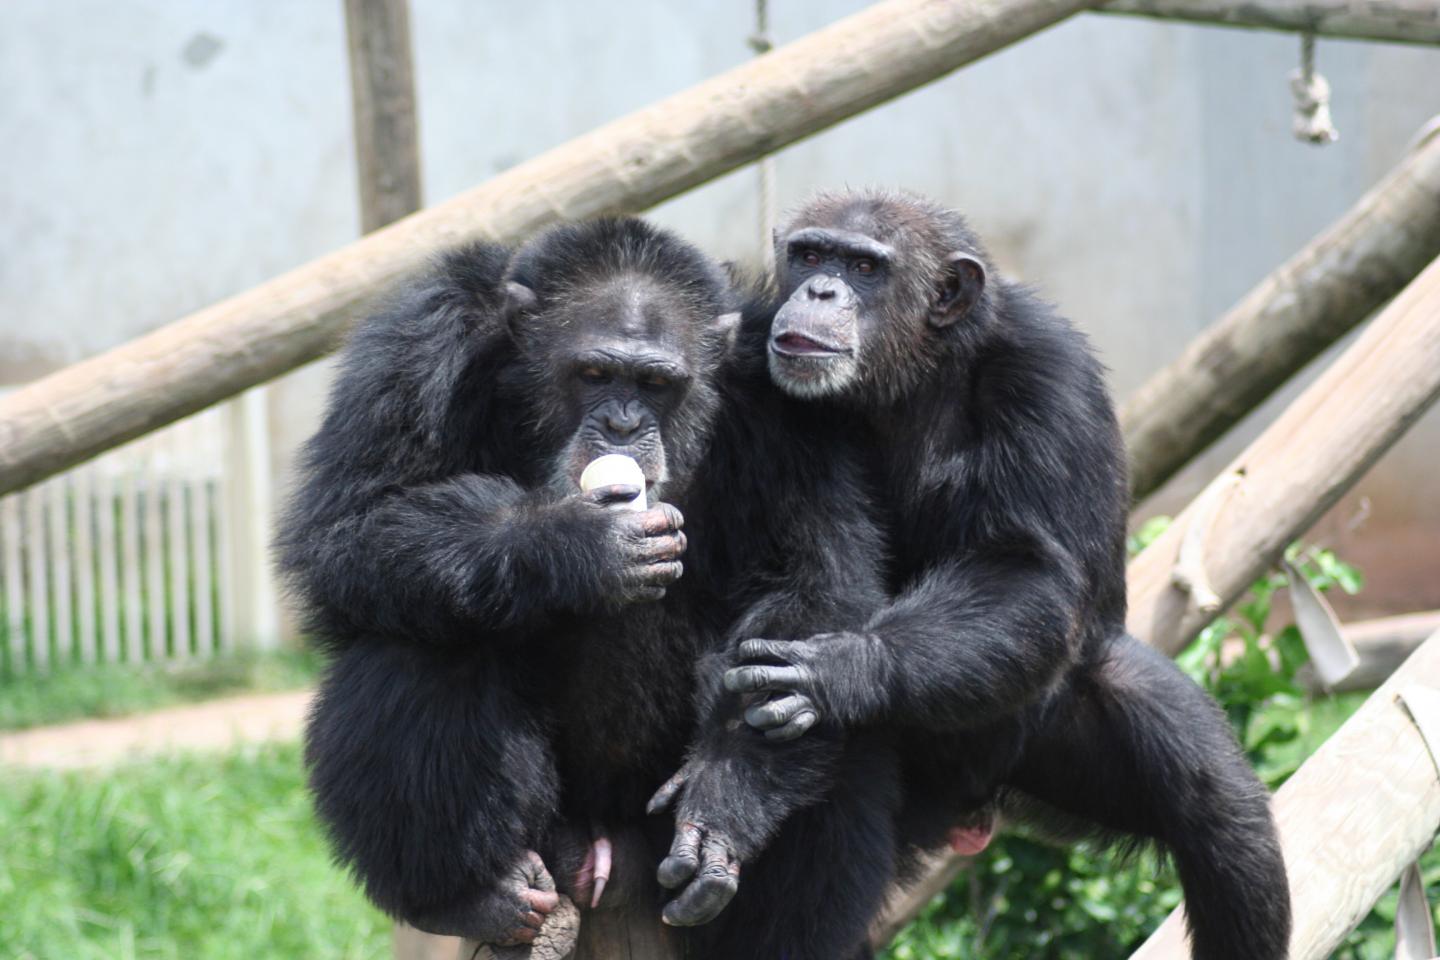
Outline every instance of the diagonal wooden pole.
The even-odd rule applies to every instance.
[[[1433,0],[1249,0],[1241,4],[1223,0],[1111,0],[1099,9],[1104,12],[1227,26],[1311,33],[1318,36],[1432,45],[1440,43],[1440,6]]]

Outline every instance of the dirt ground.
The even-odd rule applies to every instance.
[[[239,744],[298,739],[312,693],[308,690],[284,693],[240,696],[113,719],[88,720],[0,735],[0,766],[70,769],[107,765],[148,756],[185,751],[224,751]]]

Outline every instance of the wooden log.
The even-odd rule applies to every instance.
[[[1241,4],[1222,0],[1112,0],[1100,8],[1101,12],[1180,20],[1213,25],[1314,33],[1318,36],[1422,44],[1440,44],[1440,6],[1432,0],[1249,0]]]
[[[1127,624],[1131,632],[1172,656],[1278,558],[1287,544],[1306,529],[1440,396],[1440,262],[1437,258],[1372,322],[1351,347],[1328,369],[1178,517],[1169,529],[1130,564],[1127,574],[1130,602]],[[1194,583],[1189,591],[1176,586],[1177,575]]]
[[[372,297],[418,267],[437,250],[468,239],[514,241],[557,219],[641,210],[963,66],[1093,5],[1092,0],[887,0],[526,162],[445,203],[402,220],[265,284],[22,388],[0,401],[0,494],[26,486],[125,441],[295,368],[333,349],[348,323]]]
[[[1432,750],[1440,751],[1440,741],[1427,744],[1403,698],[1409,695],[1419,709],[1424,701],[1415,689],[1422,688],[1440,702],[1440,635],[1431,636],[1378,691],[1279,789],[1274,804],[1290,881],[1294,921],[1290,960],[1319,960],[1330,955],[1410,863],[1431,846],[1440,827],[1440,777]],[[1175,960],[1189,956],[1181,911],[1176,911],[1133,956],[1134,960]]]
[[[362,228],[366,234],[419,210],[422,202],[421,171],[409,21],[409,0],[345,0],[345,6]]]
[[[1129,452],[1132,494],[1137,501],[1153,491],[1198,453],[1232,427],[1290,377],[1397,293],[1440,253],[1440,136],[1430,135],[1340,219],[1262,281],[1168,365],[1153,375],[1118,411]]]
[[[1437,259],[1376,319],[1360,338],[1153,543],[1127,566],[1130,632],[1173,655],[1279,557],[1285,546],[1311,524],[1440,394],[1440,263]],[[1186,547],[1190,560],[1199,554],[1206,582],[1218,597],[1219,606],[1201,610],[1172,581],[1186,531],[1193,526],[1196,530]],[[897,929],[912,919],[921,905],[910,901],[883,923]]]
[[[1440,630],[1440,611],[1428,611],[1387,617],[1344,625],[1343,632],[1359,653],[1361,661],[1354,671],[1328,690],[1332,692],[1372,690],[1379,686],[1432,634]],[[1298,680],[1317,693],[1321,687],[1308,665],[1299,672]]]

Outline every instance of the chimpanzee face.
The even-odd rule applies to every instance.
[[[628,274],[571,291],[529,311],[516,325],[519,343],[533,374],[538,409],[548,433],[557,439],[560,448],[551,473],[575,488],[584,469],[594,458],[611,453],[634,458],[645,477],[647,490],[657,497],[677,465],[677,446],[690,442],[719,360],[709,335],[724,318],[716,318],[657,278]]]
[[[776,258],[781,295],[787,298],[772,321],[768,362],[772,380],[785,391],[802,398],[855,395],[860,390],[903,381],[905,371],[923,370],[933,362],[934,338],[968,313],[983,293],[985,277],[981,261],[941,232],[916,229],[917,219],[902,198],[862,195],[839,205],[823,196],[800,213],[786,233],[777,236]]]

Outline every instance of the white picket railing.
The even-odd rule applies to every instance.
[[[278,609],[265,549],[270,524],[270,486],[264,392],[259,389],[153,433],[29,489],[0,498],[0,668],[11,673],[42,671],[61,665],[158,662],[212,656],[243,644],[272,645],[278,638]]]

